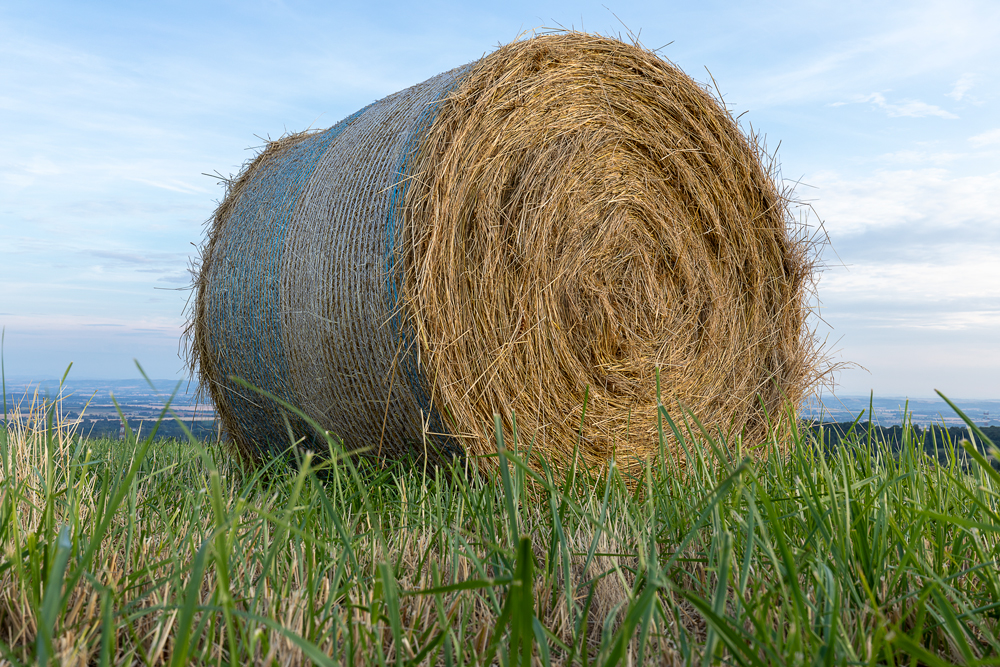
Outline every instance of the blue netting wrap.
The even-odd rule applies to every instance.
[[[467,73],[467,66],[446,73],[369,105],[326,131],[285,138],[273,143],[237,178],[215,216],[204,256],[196,318],[195,342],[203,381],[209,386],[229,435],[244,449],[264,458],[287,450],[291,438],[304,438],[307,446],[319,445],[311,428],[271,400],[230,380],[233,375],[299,408],[354,449],[365,448],[382,455],[423,449],[426,444],[452,449],[443,420],[432,407],[427,382],[417,360],[413,334],[401,311],[395,253],[402,226],[401,204],[412,159],[441,99]]]

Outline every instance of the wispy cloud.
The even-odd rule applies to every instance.
[[[147,256],[134,253],[121,252],[97,250],[93,250],[89,253],[97,258],[110,259],[130,264],[148,264],[156,261]]]
[[[137,182],[167,190],[186,194],[199,193],[209,193],[211,190],[174,179],[168,180],[156,180],[133,177],[128,179]]]
[[[986,248],[976,253],[965,248],[942,248],[939,261],[906,262],[890,256],[879,262],[856,263],[848,267],[836,267],[827,271],[820,279],[821,292],[826,298],[847,297],[852,302],[851,311],[860,316],[891,316],[894,320],[962,312],[980,313],[968,321],[1000,323],[1000,265],[990,260],[995,254],[995,248]],[[864,302],[874,302],[880,305],[869,313]],[[926,307],[917,309],[911,307],[919,301]],[[956,270],[956,265],[961,265],[963,270]]]
[[[977,147],[982,147],[996,144],[1000,144],[1000,127],[969,138],[970,143]]]
[[[961,101],[972,87],[975,77],[969,73],[964,73],[958,80],[951,91],[946,95],[956,101]]]
[[[147,268],[134,268],[138,272],[150,272],[159,273],[170,270],[174,270],[178,266],[184,266],[188,260],[188,255],[181,253],[161,253],[91,249],[83,254],[103,260],[110,260],[110,268],[121,267],[121,265]]]
[[[917,229],[935,231],[953,230],[966,226],[977,228],[996,223],[1000,209],[1000,172],[985,175],[959,176],[944,168],[885,170],[848,176],[832,172],[820,173],[809,180],[817,189],[814,205],[836,243],[837,238],[893,229],[912,232]]]
[[[957,119],[958,116],[939,107],[919,100],[905,99],[895,103],[889,101],[880,93],[872,93],[856,100],[860,102],[870,102],[876,107],[885,111],[889,117],[912,117],[917,118],[933,116],[949,119]]]
[[[880,155],[879,159],[888,164],[913,166],[914,165],[922,164],[945,165],[952,164],[967,157],[966,153],[939,151],[907,150],[902,150]]]
[[[7,323],[8,331],[15,330],[21,333],[37,333],[52,334],[77,331],[83,328],[122,328],[130,330],[142,329],[147,331],[154,330],[169,335],[179,335],[184,326],[183,318],[143,314],[132,312],[118,313],[114,316],[90,313],[80,314],[70,314],[60,312],[38,315],[14,315]]]
[[[907,95],[928,97],[927,86],[949,83],[956,100],[969,101],[971,85],[986,86],[981,74],[971,74],[979,63],[996,61],[1000,41],[1000,8],[994,0],[978,0],[943,2],[932,0],[902,4],[848,2],[844,4],[825,3],[816,12],[830,27],[816,33],[816,39],[808,41],[799,38],[793,57],[777,58],[770,62],[749,61],[744,79],[729,84],[733,99],[753,110],[773,105],[845,99],[852,93],[864,90],[915,90]],[[780,25],[784,17],[765,15],[764,20]],[[940,95],[940,87],[932,94]]]

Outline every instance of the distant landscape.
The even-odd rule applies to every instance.
[[[57,399],[65,419],[79,420],[79,432],[95,437],[116,437],[120,429],[118,407],[132,429],[150,429],[159,417],[167,400],[173,395],[171,406],[174,414],[200,439],[217,437],[216,412],[209,398],[200,394],[196,382],[161,379],[152,380],[153,387],[145,380],[67,380],[60,389],[58,380],[29,381],[22,378],[15,378],[6,383],[8,412],[18,405],[23,419],[32,405]],[[901,425],[905,408],[913,425],[925,428],[934,425],[961,429],[966,425],[943,400],[922,398],[851,396],[828,396],[807,401],[800,413],[802,419],[809,422],[847,425],[859,418],[866,424],[870,419],[883,435],[891,436],[892,427]],[[976,425],[986,430],[988,436],[1000,435],[1000,400],[960,399],[954,400]],[[161,424],[157,433],[165,437],[183,437],[182,428],[171,418]]]
[[[157,430],[158,436],[181,438],[185,436],[178,419],[199,439],[215,438],[218,433],[214,406],[199,395],[196,383],[171,380],[152,380],[153,386],[141,380],[69,380],[60,388],[58,381],[29,382],[21,380],[6,383],[6,403],[9,414],[16,406],[22,420],[26,420],[33,411],[36,416],[42,403],[57,401],[64,425],[76,423],[77,432],[92,437],[118,437],[121,429],[120,410],[131,429],[147,433],[159,419],[168,400],[173,414],[164,419]]]
[[[913,424],[925,427],[931,425],[964,426],[962,419],[941,399],[895,397],[843,396],[826,395],[820,400],[815,399],[807,401],[800,413],[802,419],[826,422],[852,422],[864,413],[862,419],[868,420],[870,405],[875,423],[884,427],[900,425],[905,410]],[[965,399],[949,396],[978,427],[1000,426],[1000,400]]]

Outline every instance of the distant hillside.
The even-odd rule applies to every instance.
[[[89,438],[108,438],[115,439],[119,437],[121,426],[118,418],[109,419],[88,419],[76,426],[76,433]],[[197,421],[185,421],[185,425],[198,440],[213,440],[217,438],[218,432],[215,420],[199,420]],[[163,420],[157,430],[157,438],[169,438],[186,439],[184,432],[179,424],[174,420]],[[147,436],[156,422],[156,418],[147,420],[135,419],[129,419],[129,425],[134,431],[139,430],[142,436]],[[0,427],[4,422],[0,417]]]
[[[939,398],[874,397],[870,396],[826,396],[819,399],[814,397],[804,403],[799,414],[799,418],[825,422],[851,422],[860,415],[866,420],[870,419],[877,423],[889,426],[902,423],[905,408],[908,421],[923,427],[945,423],[949,426],[963,426],[963,420],[949,405]],[[958,399],[953,400],[962,411],[980,427],[1000,425],[1000,400],[972,399]]]
[[[90,438],[118,438],[120,431],[120,423],[118,419],[98,419],[79,425],[77,432]],[[198,440],[214,440],[218,433],[215,421],[207,420],[200,420],[195,422],[186,421],[185,425]],[[164,419],[157,430],[157,437],[183,439],[187,437],[179,424],[174,420]],[[129,419],[129,426],[134,430],[139,430],[141,435],[147,435],[156,423],[155,419],[142,421]]]
[[[826,449],[831,450],[835,448],[851,429],[863,439],[867,438],[870,428],[873,440],[887,443],[893,451],[898,451],[902,445],[904,429],[900,426],[884,427],[870,424],[868,421],[855,424],[851,422],[812,424],[810,427],[818,440],[822,432],[822,440]],[[913,435],[917,442],[923,442],[924,451],[942,462],[946,462],[949,443],[957,447],[962,440],[973,440],[967,427],[952,426],[946,429],[940,426],[921,427],[913,425]],[[1000,426],[980,427],[984,434],[995,444],[1000,445]],[[988,451],[984,443],[975,438],[976,448],[990,458]],[[992,463],[995,468],[1000,469],[1000,461],[994,459]],[[964,461],[965,453],[960,451],[960,455]]]

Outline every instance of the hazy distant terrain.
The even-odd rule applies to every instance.
[[[961,426],[965,422],[941,399],[908,399],[904,397],[835,396],[825,396],[820,400],[810,400],[800,412],[800,417],[816,421],[831,422],[853,421],[864,411],[864,419],[868,419],[870,404],[874,414],[873,422],[886,427],[901,424],[904,408],[910,414],[913,424],[924,426],[944,423],[950,426]],[[950,397],[979,427],[1000,426],[1000,400],[961,399]]]
[[[199,395],[196,384],[169,380],[152,380],[153,388],[144,380],[67,380],[60,389],[59,381],[29,382],[15,379],[6,383],[7,410],[11,413],[16,405],[22,419],[27,417],[33,405],[37,406],[46,401],[58,401],[64,420],[81,420],[77,428],[82,433],[97,437],[114,437],[119,434],[120,426],[119,408],[131,427],[146,433],[159,418],[168,400],[174,395],[170,403],[173,414],[160,425],[158,434],[173,437],[183,437],[183,431],[173,417],[179,418],[199,438],[213,437],[217,432],[215,407]]]
[[[158,418],[166,402],[176,389],[171,405],[175,414],[201,438],[216,434],[216,414],[213,406],[206,396],[200,395],[194,382],[178,382],[174,380],[152,380],[153,388],[144,380],[67,380],[60,390],[58,380],[31,382],[21,378],[14,378],[6,383],[8,410],[19,404],[23,415],[33,401],[60,399],[61,409],[67,417],[78,419],[83,414],[81,427],[84,433],[103,436],[117,434],[119,426],[118,412],[112,400],[112,395],[131,426],[137,427],[142,422],[147,429]],[[907,399],[903,397],[826,396],[819,400],[807,401],[799,416],[805,420],[840,423],[853,421],[864,412],[863,421],[868,421],[870,402],[874,413],[874,423],[886,428],[901,424],[904,407],[909,411],[913,424],[924,427],[934,424],[955,427],[964,425],[961,419],[942,399]],[[1000,400],[952,399],[980,427],[1000,426]],[[164,435],[180,436],[182,432],[172,419],[160,427]]]

